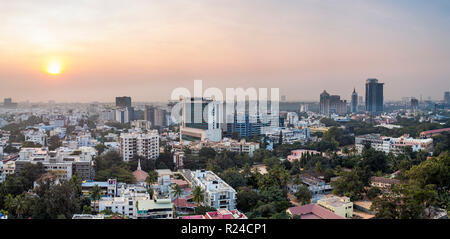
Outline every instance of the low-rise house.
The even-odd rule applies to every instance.
[[[317,201],[317,204],[344,218],[352,218],[353,214],[353,204],[348,197],[341,197],[333,195],[327,195]]]
[[[344,219],[344,217],[342,217],[325,208],[313,203],[311,203],[311,204],[289,208],[285,211],[292,217],[296,215],[300,217],[300,219]]]
[[[299,150],[292,150],[290,155],[287,156],[287,160],[292,163],[292,162],[297,161],[302,161],[300,160],[308,154],[311,155],[318,155],[323,156],[324,154],[324,153],[314,150],[307,150],[301,149]]]
[[[82,182],[82,194],[86,196],[91,194],[92,189],[96,184],[101,190],[101,195],[103,196],[110,197],[114,197],[118,195],[117,192],[118,194],[117,180],[115,179],[109,179],[109,180],[105,182],[87,181]]]
[[[156,197],[153,199],[139,200],[137,203],[137,218],[140,219],[173,219],[173,204],[170,199],[171,198],[166,198],[160,199]]]

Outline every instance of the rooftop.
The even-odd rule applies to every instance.
[[[345,218],[339,216],[332,212],[316,204],[309,204],[307,205],[306,205],[294,207],[289,208],[288,211],[293,215],[299,215],[301,219],[343,219]]]

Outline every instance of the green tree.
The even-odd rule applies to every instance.
[[[305,205],[311,203],[312,194],[308,187],[304,185],[300,185],[298,188],[298,190],[295,194],[295,196],[300,204],[303,205]]]
[[[157,182],[158,178],[158,173],[155,171],[150,171],[148,174],[147,178],[146,179],[147,186],[151,186],[152,185],[156,182]]]
[[[203,189],[199,186],[195,186],[193,192],[193,200],[197,205],[198,206],[202,204],[204,200],[205,193]]]
[[[97,209],[99,199],[100,201],[101,195],[101,189],[97,184],[92,188],[91,197],[94,201],[95,202],[94,207],[96,211]]]
[[[181,196],[182,194],[182,188],[177,184],[175,184],[172,188],[173,191],[172,192],[174,197],[177,198]]]

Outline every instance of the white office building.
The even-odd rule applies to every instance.
[[[362,153],[364,147],[368,144],[373,148],[378,151],[382,151],[386,153],[390,153],[399,154],[404,152],[407,147],[411,147],[412,151],[416,152],[421,150],[431,152],[433,149],[433,138],[423,139],[416,139],[405,135],[398,138],[382,136],[379,134],[369,134],[355,137],[355,146],[358,152],[358,153]]]

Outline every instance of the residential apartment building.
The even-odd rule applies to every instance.
[[[339,216],[345,218],[352,218],[353,216],[353,204],[348,197],[340,197],[333,195],[327,195],[322,198],[322,199],[318,200],[317,204],[329,210]]]
[[[335,113],[333,114],[343,115],[347,114],[347,101],[345,100],[341,100],[339,95],[331,95],[327,92],[324,90],[320,95],[320,113],[324,115],[329,115]]]
[[[29,129],[24,132],[25,140],[26,141],[32,142],[36,144],[38,144],[42,146],[46,146],[47,144],[47,135],[44,130],[33,129]]]
[[[224,208],[230,210],[236,209],[236,190],[231,187],[224,181],[211,171],[199,170],[191,172],[191,178],[193,186],[200,186],[204,191],[205,189],[204,205],[213,207],[217,209]]]
[[[147,193],[145,188],[127,185],[123,185],[118,191],[118,197],[103,197],[98,203],[98,209],[100,212],[105,210],[109,211],[129,217],[131,219],[137,219],[137,202],[140,200],[145,200],[149,199],[149,194]]]
[[[92,155],[90,150],[86,151],[80,150],[75,151],[63,148],[60,148],[56,151],[50,151],[46,148],[22,148],[19,154],[19,159],[15,161],[15,173],[17,174],[21,172],[27,163],[37,164],[38,163],[42,163],[47,173],[48,172],[52,172],[59,181],[69,180],[75,173],[84,180],[88,180],[93,178],[94,174]]]
[[[120,146],[120,153],[122,156],[124,161],[128,162],[136,156],[141,156],[147,159],[157,159],[159,156],[159,136],[158,131],[154,130],[156,131],[151,131],[147,133],[122,133],[119,140]]]

